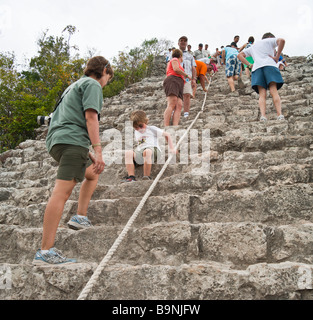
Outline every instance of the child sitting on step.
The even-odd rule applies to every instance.
[[[125,156],[126,167],[128,174],[123,181],[126,182],[130,182],[137,181],[135,175],[135,164],[139,165],[143,165],[144,176],[142,180],[152,180],[150,176],[153,163],[157,163],[157,160],[160,159],[161,151],[159,146],[158,139],[163,136],[165,137],[169,145],[169,151],[172,153],[178,153],[174,147],[170,134],[159,128],[154,126],[148,126],[148,119],[144,111],[136,111],[131,114],[130,120],[133,122],[133,127],[135,131],[135,139],[138,144],[135,151],[131,150],[126,151]]]

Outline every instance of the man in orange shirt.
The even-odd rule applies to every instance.
[[[207,92],[207,90],[205,86],[205,82],[209,83],[209,81],[206,75],[206,74],[212,70],[212,67],[204,62],[196,60],[196,62],[195,60],[197,67],[196,65],[197,76],[199,80],[204,92]],[[195,87],[193,91],[193,95],[195,98],[196,89]]]

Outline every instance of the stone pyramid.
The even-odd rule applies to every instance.
[[[302,57],[288,58],[289,67],[283,73],[285,84],[280,92],[286,121],[277,121],[272,101],[268,99],[268,123],[259,122],[258,96],[251,90],[249,78],[242,76],[246,86],[230,96],[224,70],[220,70],[212,81],[203,111],[193,128],[199,134],[197,148],[192,148],[194,141],[190,134],[187,143],[190,150],[187,164],[179,159],[170,164],[127,235],[92,289],[87,299],[112,300],[206,300],[313,299],[313,64]],[[62,300],[77,299],[99,263],[115,241],[150,186],[152,181],[141,181],[142,171],[138,170],[139,182],[122,184],[121,180],[126,174],[124,165],[113,162],[107,165],[89,207],[89,216],[94,228],[75,232],[67,227],[67,222],[76,212],[79,184],[75,189],[66,206],[58,231],[55,246],[67,256],[77,258],[77,265],[36,267],[30,264],[41,242],[43,214],[54,184],[57,165],[46,152],[44,134],[36,140],[23,142],[16,149],[0,154],[0,299],[15,300]],[[152,76],[130,87],[119,95],[106,100],[101,116],[101,135],[104,139],[115,128],[125,140],[125,124],[133,110],[145,110],[152,124],[162,128],[166,100],[162,85],[165,67],[164,58],[157,58]],[[204,130],[210,130],[210,167],[205,173],[197,174],[200,164],[190,160],[204,153],[204,147],[200,138]],[[196,96],[191,103],[191,115],[174,132],[186,129],[201,109],[204,95],[199,85]],[[156,177],[163,165],[158,164],[153,167],[152,177]],[[108,139],[103,146],[112,145],[112,140]],[[114,154],[123,155],[122,149]]]

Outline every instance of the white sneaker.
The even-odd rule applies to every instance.
[[[40,248],[36,253],[34,259],[32,263],[34,265],[38,265],[36,266],[48,264],[55,265],[59,265],[75,263],[78,262],[74,259],[69,259],[63,256],[63,255],[60,251],[55,248],[51,248],[47,253],[42,254]]]
[[[74,230],[78,230],[85,229],[92,227],[92,225],[88,218],[86,217],[84,217],[76,215],[71,218],[71,219],[68,223],[68,227]]]
[[[281,120],[279,121],[284,120],[285,120],[285,119],[284,115],[281,115],[277,117],[277,120]]]
[[[263,116],[261,116],[260,121],[262,122],[266,122],[267,120],[267,118]]]

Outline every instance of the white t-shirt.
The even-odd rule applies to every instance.
[[[266,66],[270,66],[277,67],[277,63],[270,56],[274,57],[275,55],[275,49],[278,45],[277,44],[277,38],[269,38],[259,41],[257,41],[254,45],[247,49],[243,50],[243,52],[246,56],[247,57],[252,57],[254,61],[254,63],[252,71],[253,72],[258,69]]]
[[[202,58],[197,61],[205,62],[203,63],[207,64],[210,64],[211,62],[209,58]]]
[[[142,133],[136,130],[135,133],[135,137],[137,144],[138,142],[137,151],[141,151],[147,148],[152,147],[152,148],[157,147],[161,153],[161,150],[158,141],[159,138],[162,137],[164,131],[154,126],[147,126],[145,132]]]
[[[210,51],[208,50],[203,50],[203,53],[206,59],[207,58],[210,56]]]

